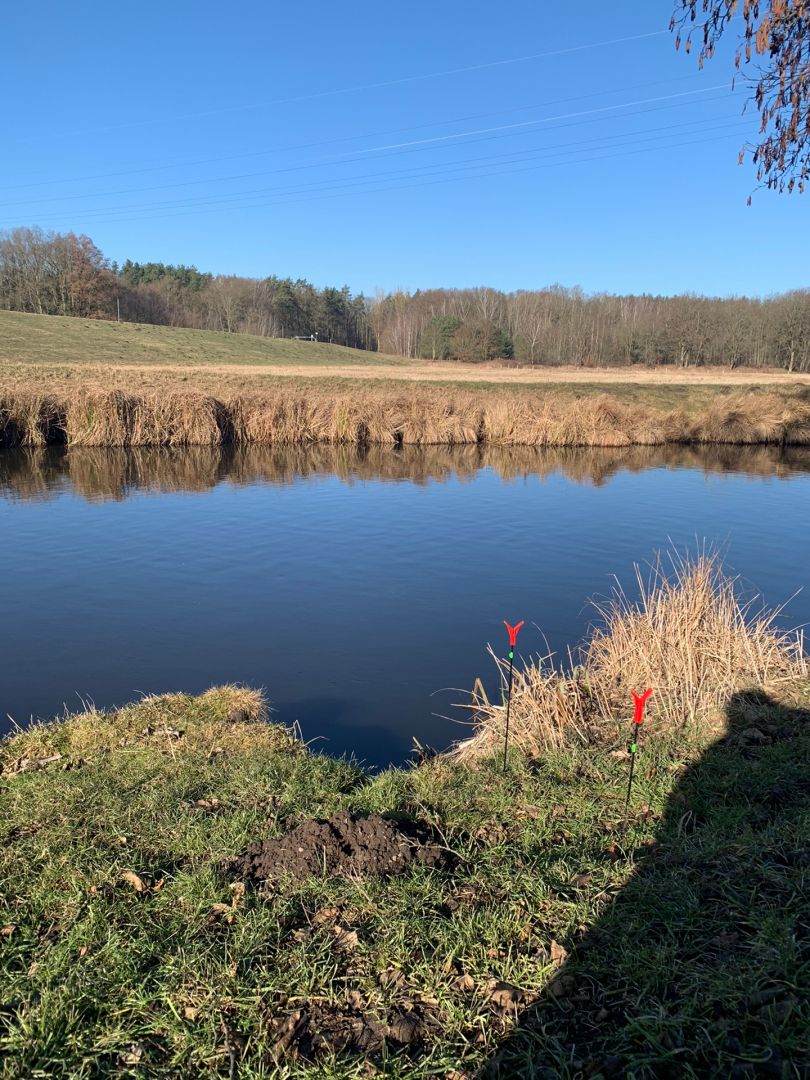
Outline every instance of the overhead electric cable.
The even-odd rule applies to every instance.
[[[668,29],[649,32],[568,47],[461,67],[405,76],[393,79],[273,99],[182,114],[154,116],[146,120],[119,123],[87,129],[31,137],[16,142],[42,141],[42,139],[72,137],[108,131],[117,131],[205,117],[226,115],[274,106],[322,99],[329,97],[385,88],[421,81],[480,71],[601,48],[643,40],[668,34]]]
[[[742,130],[746,124],[738,118],[709,127],[705,126],[707,122],[728,119],[724,117],[711,117],[625,133],[617,142],[617,135],[604,135],[584,140],[575,140],[523,151],[461,159],[451,163],[438,163],[362,174],[300,184],[257,188],[218,195],[158,202],[125,204],[119,206],[82,210],[86,221],[91,215],[99,221],[126,210],[141,210],[145,212],[187,206],[224,206],[235,203],[248,208],[251,200],[270,194],[305,194],[323,189],[341,189],[363,186],[388,178],[412,179],[428,173],[463,173],[493,165],[519,164],[526,160],[540,156],[560,156],[554,152],[571,153],[583,152],[592,149],[611,149],[622,146],[632,146],[665,138],[676,129],[690,127],[699,129],[681,134],[703,134],[713,131]],[[44,220],[54,216],[61,218],[61,214],[47,216]],[[601,147],[592,144],[608,143]]]
[[[503,125],[406,143],[368,148],[336,159],[277,169],[176,182],[145,187],[120,189],[100,192],[43,197],[37,199],[0,203],[1,207],[28,206],[48,202],[107,197],[123,194],[173,189],[211,183],[219,183],[268,175],[283,171],[290,171],[363,159],[373,152],[377,156],[390,156],[389,151],[413,152],[434,147],[436,143],[482,135],[489,136],[500,133],[522,131],[557,121],[604,114],[641,105],[688,98],[726,88],[724,84],[716,84],[710,87],[664,95],[564,114],[513,124]]]
[[[718,136],[684,141],[661,147],[650,147],[577,159],[546,162],[517,169],[498,170],[466,176],[383,187],[362,192],[350,191],[314,194],[309,197],[277,200],[245,207],[240,205],[222,208],[225,213],[237,210],[270,208],[361,194],[370,195],[486,178],[494,176],[538,171],[543,169],[564,166],[577,166],[593,162],[668,150],[718,141]],[[175,211],[163,214],[147,214],[147,220],[162,220],[212,214],[211,208],[201,210]],[[115,224],[143,221],[145,216],[138,217],[108,218],[102,223]]]
[[[593,91],[588,93],[472,114],[356,135],[344,135],[333,138],[270,148],[238,154],[228,154],[182,162],[173,162],[103,173],[87,174],[83,176],[34,181],[3,186],[2,190],[11,191],[29,188],[77,183],[98,179],[103,179],[198,166],[265,156],[277,153],[286,153],[345,142],[358,141],[369,138],[379,138],[427,128],[482,119],[493,116],[541,108],[591,98],[597,95]],[[695,76],[691,74],[669,79],[648,81],[599,91],[604,96],[656,86],[693,80]]]

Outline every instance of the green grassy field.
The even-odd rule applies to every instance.
[[[287,364],[316,366],[331,363],[363,365],[383,360],[394,365],[405,362],[398,358],[321,342],[314,342],[168,327],[0,311],[0,361],[30,364],[114,364],[118,362],[152,365],[166,364],[191,366],[225,364],[264,366]]]
[[[560,750],[532,763],[514,757],[505,776],[497,759],[463,767],[440,760],[371,777],[354,764],[312,753],[281,729],[258,721],[258,696],[227,688],[194,699],[178,695],[148,700],[109,715],[82,715],[0,743],[0,882],[0,1077],[452,1077],[798,1077],[810,1056],[809,788],[810,744],[805,710],[741,694],[729,711],[727,735],[647,740],[627,821],[623,807],[628,762],[613,746]],[[222,865],[254,839],[280,835],[302,820],[344,808],[428,822],[458,861],[450,870],[418,868],[401,877],[312,878],[266,891],[233,887]]]

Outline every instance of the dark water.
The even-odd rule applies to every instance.
[[[0,451],[0,500],[2,612],[0,628],[0,727],[78,707],[85,698],[102,708],[166,690],[200,691],[213,684],[234,681],[265,688],[281,722],[298,722],[305,737],[377,764],[405,758],[413,737],[441,748],[466,731],[446,717],[462,696],[444,688],[470,688],[477,675],[491,688],[498,686],[486,642],[504,647],[503,618],[527,620],[520,642],[523,652],[564,651],[580,639],[590,620],[587,597],[608,594],[615,575],[630,585],[634,561],[649,561],[656,549],[713,542],[748,588],[760,590],[770,604],[792,599],[782,620],[793,626],[809,621],[810,453],[806,451],[689,449],[570,452],[472,449],[357,452],[353,449],[28,452]]]

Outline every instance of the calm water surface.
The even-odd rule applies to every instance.
[[[0,452],[0,499],[2,610],[0,629],[0,728],[80,707],[83,699],[103,708],[168,689],[198,692],[215,683],[238,682],[265,688],[279,721],[299,724],[304,736],[334,753],[349,751],[375,765],[405,758],[415,737],[439,748],[464,735],[451,706],[479,675],[493,690],[498,684],[486,644],[504,645],[502,618],[527,620],[520,642],[523,653],[564,651],[581,639],[591,618],[587,597],[609,593],[615,575],[630,586],[635,562],[650,560],[657,549],[713,542],[750,591],[760,591],[771,604],[791,599],[782,621],[792,626],[810,621],[807,544],[810,527],[810,452],[795,450],[692,450],[557,452],[430,449],[425,451],[251,450]]]

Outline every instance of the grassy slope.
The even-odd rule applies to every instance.
[[[274,1021],[319,998],[339,1011],[412,1008],[429,1019],[424,1048],[391,1051],[375,1065],[391,1077],[467,1077],[484,1064],[494,1076],[636,1076],[799,1076],[780,1067],[780,1055],[799,1063],[810,1055],[807,781],[810,751],[805,713],[757,705],[741,719],[745,733],[715,746],[648,741],[637,778],[634,822],[628,831],[621,824],[627,762],[605,751],[559,751],[530,768],[515,759],[506,778],[492,764],[470,769],[440,761],[369,778],[353,765],[310,753],[277,727],[241,722],[258,708],[254,695],[226,688],[198,698],[155,698],[108,716],[80,717],[0,743],[0,883],[0,1076],[218,1076],[361,1077],[375,1074],[362,1056],[273,1064]],[[278,835],[301,818],[348,807],[434,821],[461,859],[452,875],[423,870],[400,880],[310,881],[266,896],[233,894],[216,867],[256,837]],[[492,978],[520,987],[517,1007],[488,991]],[[357,947],[342,951],[335,945],[334,924],[357,931]],[[13,772],[15,762],[63,755],[37,770]],[[572,953],[557,973],[552,941]],[[120,877],[134,870],[146,885],[141,893]]]
[[[382,361],[393,364],[404,364],[401,359],[330,344],[169,327],[0,311],[0,361],[38,365],[67,364],[113,364],[124,361],[132,364],[205,366],[219,364],[238,364],[252,367],[288,364],[318,365],[332,363],[365,365]]]

